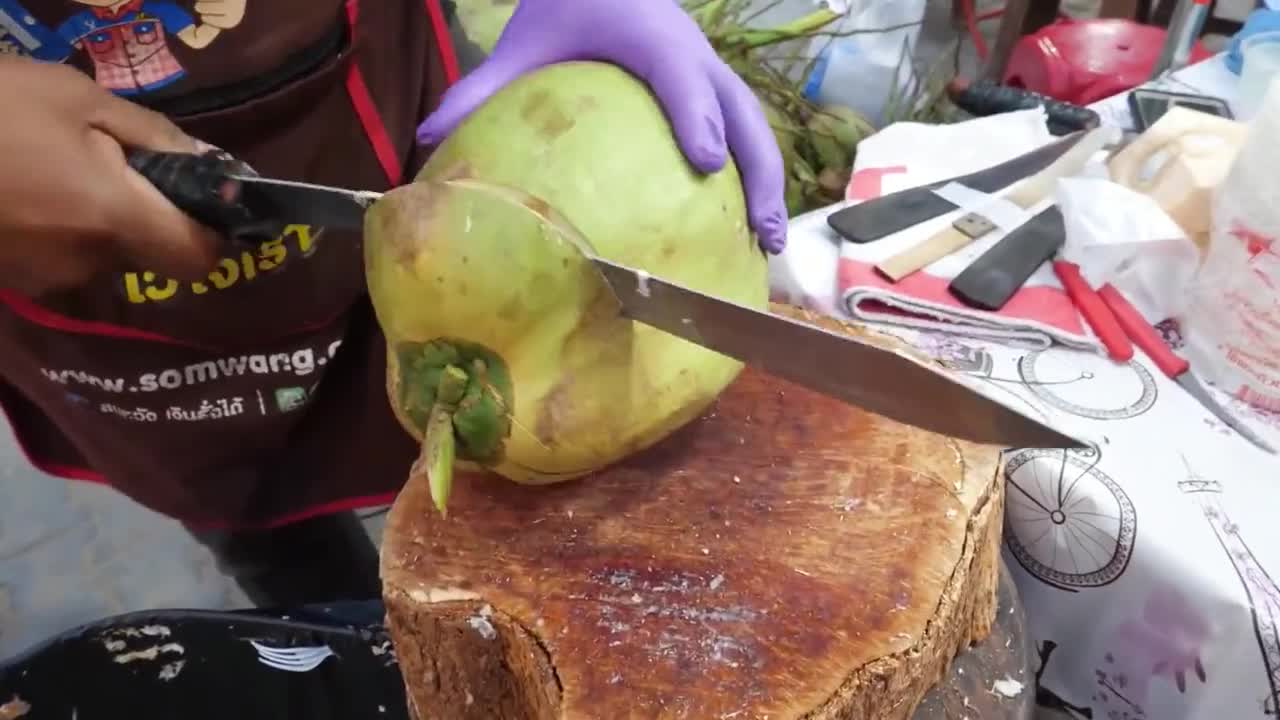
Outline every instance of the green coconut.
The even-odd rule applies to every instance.
[[[784,170],[787,174],[784,195],[789,217],[803,212],[805,200],[804,195],[805,190],[804,183],[796,179],[792,170],[793,166],[800,161],[799,147],[799,130],[779,108],[763,96],[757,95],[762,110],[770,126],[782,157]]]
[[[486,54],[491,53],[499,37],[515,10],[516,0],[455,0],[457,18],[465,36]]]
[[[616,297],[587,255],[594,254],[753,308],[767,307],[766,260],[749,228],[739,175],[733,163],[706,177],[690,167],[675,143],[669,123],[646,87],[626,72],[602,63],[564,63],[518,78],[483,104],[439,146],[414,182],[390,192],[372,207],[366,219],[365,254],[369,291],[388,344],[387,389],[393,409],[406,430],[425,444],[415,471],[428,475],[438,507],[445,508],[453,462],[490,469],[519,483],[551,483],[587,475],[655,443],[700,415],[740,372],[741,363],[622,316]]]
[[[815,153],[821,165],[839,171],[846,170],[851,166],[858,143],[876,132],[874,126],[864,117],[850,108],[836,105],[826,105],[821,107],[811,117],[808,124]]]

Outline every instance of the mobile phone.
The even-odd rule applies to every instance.
[[[1170,108],[1179,106],[1230,119],[1234,119],[1228,103],[1219,98],[1209,96],[1178,93],[1146,88],[1137,88],[1129,94],[1128,101],[1135,128],[1139,132],[1144,131],[1162,117]]]

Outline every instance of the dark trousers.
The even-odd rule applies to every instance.
[[[221,570],[235,580],[257,607],[287,609],[309,604],[356,600],[371,600],[381,597],[377,549],[354,512],[346,512],[315,518],[269,530],[241,532],[205,532],[191,531],[193,536],[213,553]]]

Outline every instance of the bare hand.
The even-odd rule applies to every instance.
[[[197,152],[200,145],[161,115],[117,98],[71,67],[0,56],[0,92],[23,101],[9,104],[5,131],[0,137],[0,287],[33,294],[82,284],[100,273],[143,267],[182,280],[199,280],[214,266],[217,236],[176,208],[125,162],[125,146],[173,152]]]

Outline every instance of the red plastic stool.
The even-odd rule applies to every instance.
[[[1160,53],[1166,34],[1164,29],[1123,19],[1103,19],[1077,20],[1063,19],[1021,38],[1013,49],[1003,77],[1003,84],[1024,88],[1067,102],[1084,105],[1133,89],[1147,81]],[[1192,50],[1191,62],[1198,62],[1213,55],[1197,41]]]

